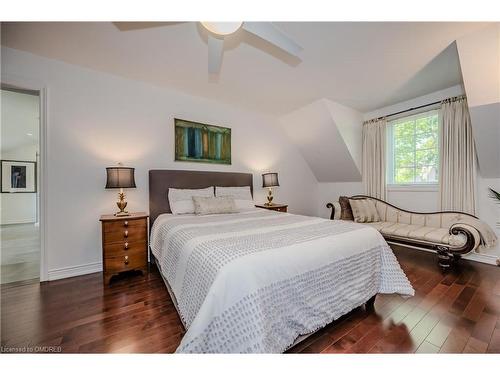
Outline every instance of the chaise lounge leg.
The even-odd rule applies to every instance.
[[[374,309],[374,305],[376,297],[376,295],[374,295],[365,303],[365,307],[367,311],[373,311]]]
[[[438,262],[438,264],[443,271],[449,270],[451,266],[454,259],[454,257],[449,251],[447,247],[441,246],[437,246]]]

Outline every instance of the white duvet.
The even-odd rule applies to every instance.
[[[200,216],[188,215],[161,215],[156,219],[151,232],[151,248],[160,265],[162,273],[170,285],[178,303],[178,309],[187,331],[176,352],[189,353],[279,353],[285,351],[299,335],[310,333],[324,326],[362,304],[377,293],[397,293],[407,296],[413,295],[414,291],[389,247],[378,231],[368,226],[345,221],[335,221],[263,210],[254,210],[237,214]]]

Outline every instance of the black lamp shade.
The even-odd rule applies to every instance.
[[[107,189],[116,188],[136,188],[135,180],[134,175],[135,168],[123,167],[106,167],[107,176],[107,180],[105,188]]]
[[[278,173],[266,173],[262,175],[263,181],[263,187],[272,187],[279,186],[278,175]]]

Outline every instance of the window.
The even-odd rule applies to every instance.
[[[388,127],[388,155],[387,182],[390,185],[429,185],[438,183],[439,157],[439,131],[438,114],[437,110],[433,110],[415,115],[402,118],[389,122]]]

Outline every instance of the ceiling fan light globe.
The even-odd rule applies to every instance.
[[[209,31],[217,35],[221,35],[222,36],[231,34],[235,32],[242,26],[243,22],[200,22],[202,25],[204,27]]]

